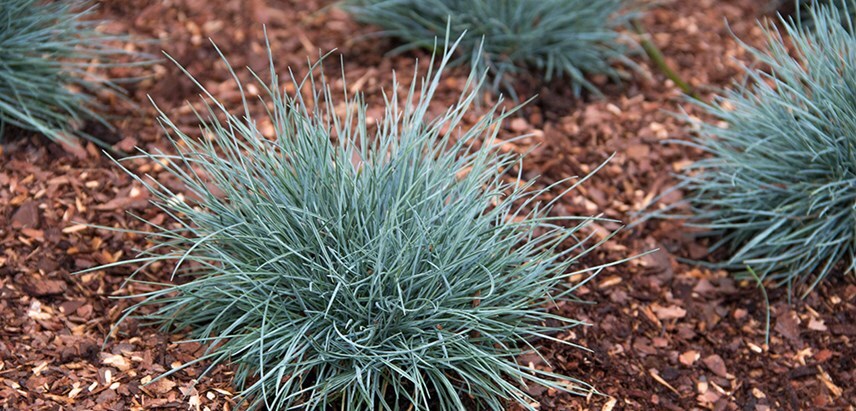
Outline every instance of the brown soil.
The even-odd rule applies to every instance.
[[[770,290],[771,343],[764,346],[765,306],[760,290],[727,274],[677,262],[678,257],[703,258],[705,245],[674,222],[655,222],[626,230],[592,257],[590,263],[609,261],[654,249],[661,251],[605,271],[580,291],[580,297],[597,304],[562,304],[560,312],[593,324],[567,336],[592,352],[545,344],[549,366],[527,356],[522,361],[591,382],[604,394],[581,398],[534,387],[531,392],[544,410],[589,409],[854,409],[856,371],[856,284],[852,277],[832,277],[807,298],[789,303],[786,290]],[[143,227],[128,211],[157,222],[166,218],[147,203],[147,192],[92,146],[64,149],[37,136],[22,136],[3,146],[0,156],[0,361],[0,408],[12,410],[234,409],[229,368],[220,367],[201,377],[205,365],[192,366],[149,385],[151,378],[199,356],[200,347],[131,319],[104,340],[129,302],[117,298],[145,290],[139,284],[122,285],[130,271],[120,268],[73,276],[75,271],[127,258],[146,245],[142,237],[89,228],[85,224],[137,229]],[[688,126],[671,114],[683,110],[700,117],[673,84],[640,57],[643,70],[622,86],[603,84],[605,99],[574,99],[563,84],[531,85],[527,91],[540,97],[507,124],[506,136],[534,133],[515,149],[536,148],[525,164],[529,176],[542,175],[545,183],[591,171],[615,152],[613,160],[577,191],[568,196],[557,211],[572,214],[598,214],[625,221],[674,182],[671,174],[702,154],[665,141],[686,138]],[[238,92],[207,38],[211,37],[235,67],[248,66],[264,74],[267,66],[262,25],[267,28],[277,66],[303,72],[308,58],[338,47],[331,63],[343,58],[351,90],[365,92],[377,104],[381,88],[390,88],[393,69],[409,78],[417,56],[424,71],[429,56],[421,53],[385,57],[390,41],[359,41],[359,35],[371,32],[323,1],[227,0],[107,0],[99,12],[113,21],[107,28],[159,40],[143,47],[150,53],[166,50],[227,106],[240,104]],[[753,45],[761,41],[756,22],[762,12],[757,0],[663,0],[653,8],[643,22],[667,60],[704,97],[734,80],[747,56],[730,32]],[[117,107],[117,147],[170,150],[146,98],[147,93],[174,120],[192,132],[197,121],[184,101],[197,99],[198,91],[170,62],[158,64],[149,78],[130,87],[139,110]],[[454,99],[467,73],[457,69],[450,71],[435,104],[438,110]],[[127,162],[132,170],[173,184],[160,167],[143,161]],[[141,279],[166,280],[168,272],[156,268],[139,274]],[[677,192],[662,200],[667,203],[681,199]],[[327,64],[334,78],[339,64]],[[250,75],[239,69],[239,76],[249,83]]]

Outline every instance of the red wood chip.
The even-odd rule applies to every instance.
[[[711,371],[718,376],[723,378],[727,377],[727,371],[725,363],[723,359],[717,354],[713,354],[702,359],[702,361],[707,368]]]

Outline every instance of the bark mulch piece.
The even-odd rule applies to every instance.
[[[705,246],[676,222],[648,222],[625,231],[586,259],[592,265],[656,249],[660,251],[607,270],[579,290],[580,297],[597,304],[560,304],[558,311],[592,324],[561,337],[590,348],[591,352],[550,344],[543,346],[549,365],[524,355],[521,362],[590,381],[603,395],[580,398],[545,389],[531,388],[540,409],[713,409],[717,410],[854,409],[856,284],[852,278],[831,278],[807,298],[789,304],[786,290],[770,291],[771,342],[764,344],[766,306],[760,292],[752,283],[735,281],[728,274],[679,263],[678,257],[703,258]],[[22,134],[0,152],[0,277],[0,409],[144,410],[153,409],[233,410],[234,403],[230,369],[220,366],[202,377],[206,364],[195,365],[153,382],[154,377],[200,356],[199,344],[176,344],[183,336],[165,334],[132,320],[113,330],[128,302],[120,297],[146,291],[144,285],[126,282],[127,268],[72,275],[76,271],[126,258],[149,245],[139,236],[89,228],[86,224],[139,229],[144,226],[127,212],[167,225],[166,217],[148,204],[147,192],[91,145],[68,152],[42,138]],[[566,86],[525,81],[526,93],[540,97],[509,122],[503,136],[533,134],[510,148],[521,152],[535,148],[524,164],[529,176],[543,175],[543,184],[590,172],[615,153],[611,163],[561,202],[556,212],[604,216],[627,221],[674,182],[671,174],[702,155],[666,140],[687,138],[686,123],[672,114],[685,109],[690,116],[702,116],[672,84],[640,57],[641,71],[621,87],[601,81],[606,98],[572,98]],[[212,38],[236,68],[249,66],[263,75],[268,71],[261,26],[265,25],[281,75],[287,65],[302,73],[308,58],[338,47],[326,66],[334,87],[341,86],[339,56],[343,56],[350,91],[364,91],[370,103],[380,102],[380,88],[390,88],[393,68],[406,83],[418,57],[422,73],[430,56],[422,52],[386,57],[392,41],[358,39],[372,29],[359,26],[326,1],[222,0],[105,0],[98,13],[114,21],[105,28],[159,40],[139,47],[157,55],[163,48],[227,106],[239,107],[238,91],[207,38]],[[662,0],[655,5],[643,22],[670,65],[705,98],[734,80],[747,56],[731,33],[756,46],[761,41],[756,22],[763,12],[757,0]],[[123,149],[169,150],[146,99],[147,94],[182,127],[194,134],[197,121],[185,101],[196,103],[198,91],[171,62],[163,61],[142,81],[128,91],[140,108],[117,107],[117,130],[108,136]],[[450,71],[434,102],[437,113],[456,98],[467,72],[457,68]],[[152,175],[178,191],[182,188],[155,164],[139,160],[124,163],[135,173]],[[138,274],[139,280],[168,281],[170,268],[154,266]],[[682,198],[678,191],[661,199],[665,205]],[[249,83],[251,75],[239,69],[238,75]],[[263,133],[273,133],[270,125],[260,124]],[[605,231],[620,225],[601,223]]]

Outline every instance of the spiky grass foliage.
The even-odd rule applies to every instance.
[[[97,28],[102,22],[90,19],[94,8],[85,0],[57,1],[25,0],[4,0],[0,12],[0,139],[6,124],[38,132],[55,141],[70,142],[79,136],[106,147],[106,144],[86,133],[76,130],[72,123],[95,121],[110,126],[101,113],[104,109],[95,95],[106,94],[121,95],[121,89],[115,82],[102,77],[103,69],[120,65],[141,64],[127,61],[126,57],[139,57],[136,53],[128,52],[118,46],[128,38],[101,33]]]
[[[680,187],[686,189],[694,215],[690,221],[720,238],[710,250],[726,249],[731,257],[722,265],[735,268],[750,266],[761,276],[789,286],[805,283],[809,291],[840,264],[844,272],[853,272],[856,246],[856,51],[852,23],[845,27],[840,24],[841,16],[836,8],[817,5],[809,10],[814,27],[809,30],[790,20],[782,20],[783,29],[765,27],[767,49],[750,49],[758,61],[770,69],[746,68],[747,81],[703,107],[719,121],[699,124],[700,131],[693,143],[711,156],[686,169]],[[785,36],[793,46],[790,55]]]
[[[622,78],[621,72],[614,66],[617,62],[631,68],[636,66],[627,56],[635,47],[632,40],[618,31],[635,15],[638,8],[630,8],[630,0],[475,0],[471,1],[443,0],[346,0],[343,7],[358,20],[382,28],[382,35],[398,38],[404,43],[394,51],[433,47],[435,38],[442,38],[449,24],[453,35],[458,36],[467,33],[462,45],[458,63],[473,63],[477,71],[489,69],[492,77],[490,87],[495,91],[501,88],[515,96],[511,76],[524,70],[538,70],[547,81],[555,76],[568,78],[576,96],[585,90],[598,94],[598,89],[586,76],[593,74],[604,74],[615,80]]]
[[[773,10],[778,10],[784,14],[790,16],[794,16],[799,19],[803,20],[802,23],[808,26],[812,25],[810,13],[804,12],[810,9],[812,5],[821,5],[835,7],[839,12],[841,16],[841,20],[846,25],[848,20],[853,21],[856,17],[856,0],[774,0],[771,5]]]
[[[847,27],[856,20],[856,0],[826,0],[824,1],[815,1],[817,4],[835,8],[839,13],[841,22]]]
[[[537,201],[543,192],[509,171],[520,165],[517,156],[501,153],[497,132],[507,115],[494,106],[469,128],[462,124],[478,95],[479,78],[471,77],[460,99],[436,119],[427,112],[454,47],[447,48],[437,70],[420,81],[414,73],[412,87],[387,94],[384,114],[375,127],[366,123],[366,105],[359,95],[338,98],[323,77],[309,76],[293,83],[307,94],[285,95],[276,74],[265,88],[269,120],[274,124],[276,139],[264,139],[249,111],[234,115],[208,92],[201,139],[183,133],[163,112],[160,118],[179,154],[147,154],[185,184],[189,193],[183,197],[156,182],[140,178],[157,199],[156,205],[178,221],[177,229],[151,224],[152,232],[143,232],[154,246],[129,263],[175,262],[181,282],[161,284],[128,312],[155,305],[155,312],[142,317],[171,330],[191,329],[192,338],[209,346],[199,361],[234,364],[241,398],[253,408],[319,410],[420,410],[503,409],[508,400],[533,409],[523,384],[535,384],[583,395],[592,389],[584,382],[516,363],[516,356],[536,349],[536,338],[571,344],[560,336],[580,322],[549,312],[555,300],[568,300],[576,286],[568,280],[576,274],[597,274],[603,267],[577,267],[578,258],[600,245],[584,229],[594,218],[549,216],[552,204]]]

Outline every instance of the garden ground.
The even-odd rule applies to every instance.
[[[560,304],[558,311],[593,324],[563,337],[590,348],[590,352],[549,343],[543,348],[550,365],[533,356],[520,361],[590,381],[603,395],[580,398],[537,387],[530,391],[543,410],[604,409],[853,409],[856,404],[856,281],[851,277],[831,277],[806,298],[789,302],[786,289],[770,290],[770,345],[765,347],[766,306],[760,289],[749,282],[734,281],[728,274],[678,262],[679,258],[704,258],[705,245],[673,221],[646,223],[624,231],[587,259],[592,265],[659,248],[658,252],[609,269],[580,289],[579,297],[593,304]],[[141,237],[93,229],[85,224],[138,228],[143,225],[127,212],[161,223],[167,218],[148,205],[147,192],[92,146],[64,149],[40,137],[23,134],[10,140],[0,157],[0,287],[0,407],[12,410],[37,409],[233,409],[229,368],[219,367],[202,379],[203,363],[147,385],[151,378],[199,356],[198,344],[176,344],[182,336],[165,334],[130,320],[104,342],[128,301],[114,298],[146,290],[140,283],[122,287],[129,270],[115,269],[74,276],[72,272],[129,257],[146,245]],[[666,141],[686,138],[686,124],[672,114],[683,109],[700,116],[670,81],[640,56],[641,71],[619,87],[598,79],[606,97],[575,99],[560,81],[543,85],[532,79],[521,79],[521,93],[539,97],[507,123],[503,135],[533,134],[510,147],[521,152],[535,148],[524,164],[528,177],[543,175],[543,183],[587,174],[616,152],[611,162],[561,203],[556,212],[587,215],[598,214],[625,221],[674,183],[670,173],[701,157],[701,153]],[[236,68],[248,66],[264,74],[267,66],[262,25],[266,26],[277,67],[303,73],[307,57],[337,48],[326,69],[336,79],[341,53],[350,90],[365,92],[370,103],[380,103],[380,90],[391,86],[393,69],[408,79],[417,56],[423,73],[429,57],[423,53],[384,56],[391,42],[359,39],[373,29],[358,26],[340,11],[320,1],[230,0],[108,0],[101,4],[99,14],[114,21],[105,29],[157,40],[144,47],[152,54],[164,49],[225,104],[240,104],[240,95],[207,38],[212,38]],[[753,45],[763,44],[756,21],[766,13],[754,0],[661,0],[642,21],[669,64],[707,100],[713,90],[729,85],[747,56],[731,33]],[[122,149],[170,150],[157,124],[147,94],[175,121],[193,132],[196,119],[184,101],[197,101],[198,89],[169,62],[162,62],[149,78],[130,86],[132,99],[141,105],[139,112],[116,103],[117,130],[93,130]],[[461,68],[450,70],[434,104],[438,111],[454,101],[467,73]],[[181,187],[155,164],[139,161],[128,163],[132,170]],[[170,270],[153,268],[138,278],[164,281]],[[668,204],[681,199],[678,192],[662,200]],[[375,104],[368,114],[377,116],[382,106]],[[239,69],[239,77],[249,82],[250,74]],[[262,130],[270,135],[273,128],[262,123]]]

